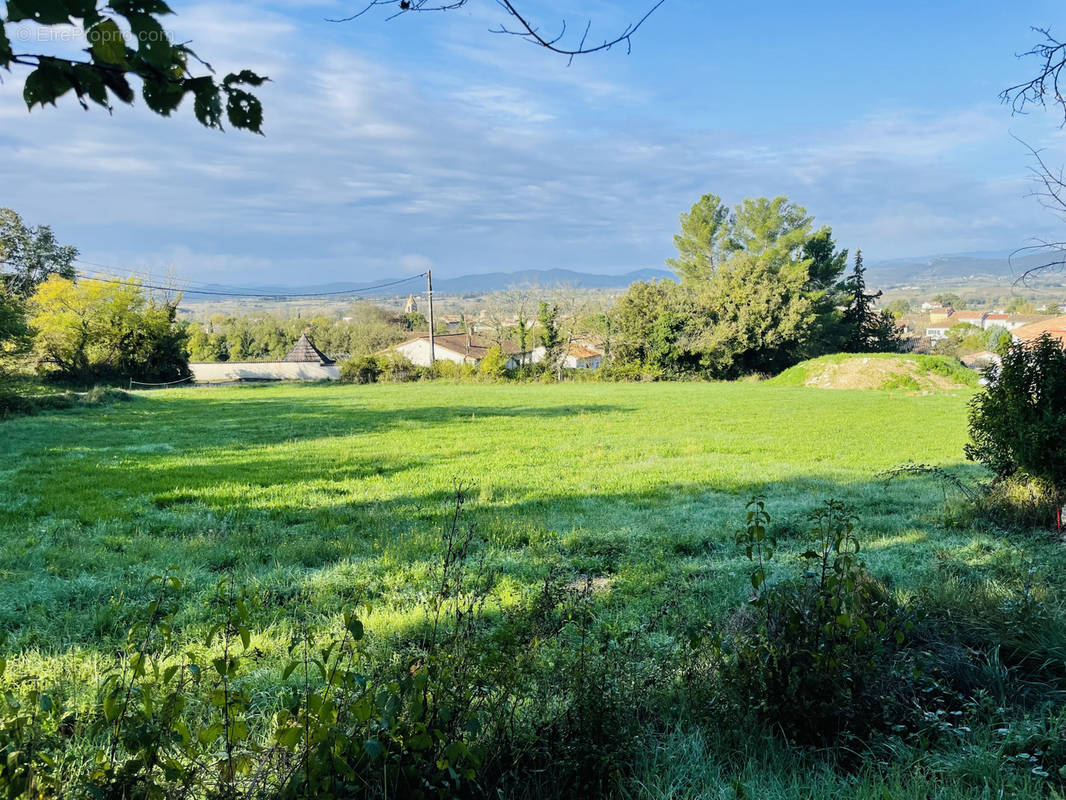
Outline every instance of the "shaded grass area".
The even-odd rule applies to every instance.
[[[805,515],[831,496],[855,505],[870,570],[905,596],[948,582],[1010,581],[1029,563],[1061,564],[1056,545],[1035,538],[1016,547],[994,531],[945,528],[942,491],[933,478],[920,476],[885,484],[876,473],[906,461],[944,465],[974,477],[977,468],[961,463],[967,394],[904,397],[872,392],[827,392],[765,384],[485,385],[432,383],[401,385],[335,386],[282,385],[150,392],[123,406],[64,411],[0,424],[0,629],[10,634],[5,649],[28,652],[23,669],[50,670],[91,685],[96,657],[112,652],[146,600],[144,578],[178,564],[188,587],[179,620],[190,637],[204,629],[209,598],[220,575],[229,571],[254,592],[263,683],[272,680],[294,627],[304,620],[332,620],[342,606],[369,601],[368,628],[374,637],[400,636],[417,624],[448,498],[457,479],[476,484],[469,514],[489,543],[489,560],[502,576],[501,588],[536,585],[548,567],[603,578],[609,588],[599,599],[603,615],[623,621],[656,614],[681,580],[712,616],[728,614],[747,593],[746,563],[732,541],[750,495],[765,494],[785,564],[806,548]],[[648,781],[637,797],[727,796],[737,773],[707,759],[700,736],[682,731],[647,758]],[[763,773],[740,772],[755,796],[802,796],[808,780],[780,758]],[[840,796],[862,784],[826,777],[819,796]],[[915,776],[897,775],[868,787],[905,783],[911,796],[924,796]],[[1056,586],[1062,570],[1046,571]]]
[[[750,495],[765,492],[775,519],[797,519],[831,494],[861,507],[874,540],[872,558],[902,582],[921,581],[935,527],[939,495],[922,480],[883,485],[874,474],[904,460],[957,463],[965,433],[962,397],[894,398],[859,392],[825,397],[819,392],[745,384],[642,386],[488,386],[422,384],[410,386],[326,387],[284,386],[162,392],[145,395],[133,406],[12,421],[4,425],[1,517],[4,585],[0,599],[0,626],[56,646],[70,640],[107,646],[110,623],[86,630],[83,611],[107,607],[116,594],[135,592],[143,577],[177,563],[204,588],[229,568],[253,582],[310,587],[341,575],[352,591],[386,595],[424,570],[434,551],[440,512],[457,479],[477,484],[472,514],[501,568],[517,580],[527,580],[545,563],[558,561],[577,571],[608,575],[639,603],[654,603],[655,587],[668,572],[699,569],[710,583],[722,583],[722,606],[736,599],[725,587],[736,554],[729,543]]]

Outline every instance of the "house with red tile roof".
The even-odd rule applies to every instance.
[[[1066,316],[1061,316],[1021,326],[1011,332],[1015,342],[1031,341],[1046,333],[1066,346]]]

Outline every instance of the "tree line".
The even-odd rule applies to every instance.
[[[635,283],[609,307],[594,311],[576,292],[528,290],[504,293],[502,301],[514,308],[489,310],[476,322],[464,319],[463,328],[503,345],[508,340],[525,353],[540,345],[546,353],[541,370],[562,376],[564,358],[574,341],[592,341],[604,349],[604,377],[700,377],[730,379],[753,373],[773,374],[802,360],[832,352],[882,352],[899,350],[902,342],[892,313],[875,308],[880,292],[867,291],[861,253],[857,250],[848,273],[849,251],[838,247],[828,226],[815,227],[812,215],[786,198],[747,198],[730,209],[718,196],[706,194],[681,216],[680,232],[673,239],[679,255],[666,261],[679,279]],[[189,323],[178,318],[179,293],[151,293],[135,279],[111,280],[79,276],[75,270],[76,248],[58,244],[49,226],[28,227],[12,209],[0,209],[0,256],[4,265],[0,287],[0,356],[29,356],[40,370],[77,381],[114,380],[171,381],[188,376],[191,361],[266,361],[281,359],[305,331],[322,351],[339,358],[353,358],[385,350],[427,324],[421,314],[393,314],[366,301],[352,304],[342,316],[286,317],[265,313],[225,316]]]

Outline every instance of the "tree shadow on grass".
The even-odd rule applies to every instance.
[[[93,553],[120,545],[130,550],[108,553],[95,567],[71,552],[46,552],[47,574],[32,571],[33,558],[9,564],[8,585],[0,604],[0,626],[17,634],[37,628],[58,647],[61,630],[65,645],[72,639],[88,648],[103,647],[127,620],[123,611],[107,624],[79,628],[78,620],[120,597],[139,597],[144,577],[178,563],[187,583],[184,619],[194,625],[205,616],[203,601],[220,574],[227,571],[255,587],[276,613],[303,612],[330,617],[355,599],[400,609],[416,603],[440,554],[440,533],[447,517],[452,486],[430,486],[383,500],[360,502],[312,492],[297,500],[284,492],[284,481],[263,488],[281,487],[271,506],[259,508],[239,504],[253,489],[220,487],[216,481],[232,479],[233,463],[203,477],[198,493],[163,503],[156,513],[106,526],[81,528],[79,546]],[[575,575],[595,575],[610,579],[626,602],[654,605],[680,575],[699,580],[713,603],[732,603],[742,581],[726,574],[745,565],[732,537],[743,524],[746,501],[754,495],[764,496],[773,519],[771,529],[781,542],[781,563],[791,564],[811,536],[807,516],[830,497],[848,502],[859,516],[858,530],[872,564],[921,576],[943,568],[981,570],[982,562],[973,553],[952,551],[967,534],[942,530],[935,521],[943,495],[933,476],[904,477],[887,486],[883,480],[864,475],[845,481],[838,475],[812,473],[790,481],[748,481],[728,487],[679,483],[642,491],[607,491],[594,495],[576,492],[565,483],[550,491],[514,485],[510,494],[480,503],[472,496],[466,517],[486,539],[492,566],[517,585],[536,585],[550,565]],[[995,536],[975,530],[971,539],[991,554],[1000,547]],[[357,481],[381,465],[347,465]],[[951,468],[971,478],[979,474],[975,466],[960,464]],[[393,462],[382,474],[406,468],[405,462]]]

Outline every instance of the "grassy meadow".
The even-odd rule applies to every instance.
[[[499,574],[501,596],[536,585],[549,567],[599,580],[598,613],[617,621],[655,614],[681,580],[713,617],[724,617],[747,597],[747,564],[733,540],[751,496],[765,495],[784,566],[806,547],[808,513],[831,497],[855,507],[867,562],[902,598],[950,580],[1008,581],[1026,564],[1060,559],[1049,537],[1011,543],[999,533],[953,527],[941,485],[931,476],[885,481],[877,473],[909,461],[944,466],[969,479],[981,473],[963,460],[969,390],[934,394],[826,390],[758,383],[496,385],[435,382],[398,385],[281,385],[160,391],[140,394],[134,403],[57,412],[0,422],[0,629],[7,633],[8,678],[43,670],[90,692],[101,660],[119,645],[147,597],[146,578],[176,564],[186,585],[178,618],[184,636],[201,637],[219,575],[230,573],[255,596],[255,686],[274,683],[293,627],[309,621],[326,624],[356,602],[371,604],[364,619],[370,641],[386,642],[417,626],[454,484],[472,484],[467,514],[487,542],[489,563]],[[931,762],[872,784],[824,771],[795,772],[781,756],[742,754],[733,766],[713,761],[697,733],[677,732],[640,767],[647,774],[632,793],[646,797],[729,797],[738,775],[757,796],[930,797],[951,783],[961,794],[994,797],[999,766],[985,759],[975,771],[941,777]],[[1024,780],[1011,791],[1029,792]]]

